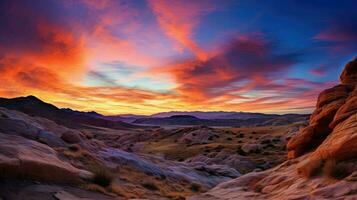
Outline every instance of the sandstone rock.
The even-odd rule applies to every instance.
[[[354,114],[347,119],[343,122],[337,125],[331,134],[326,139],[313,153],[311,157],[318,157],[322,159],[331,159],[342,160],[356,158],[357,152],[357,114]]]
[[[191,200],[208,199],[222,200],[241,199],[357,199],[357,184],[355,181],[356,173],[353,173],[343,180],[337,181],[326,181],[324,177],[318,176],[308,179],[300,175],[303,174],[309,177],[314,174],[313,171],[320,171],[326,160],[330,160],[338,162],[344,161],[355,167],[357,151],[357,92],[355,88],[357,83],[357,59],[347,64],[341,76],[341,82],[342,84],[322,92],[319,96],[316,109],[310,119],[310,125],[299,133],[291,138],[287,144],[288,156],[291,159],[277,167],[260,173],[251,173],[225,183],[220,184],[206,193],[198,196],[190,197]],[[347,172],[355,170],[354,167]]]
[[[344,84],[353,84],[353,85],[357,84],[357,56],[353,61],[349,62],[345,67],[345,68],[340,77],[341,82]]]
[[[183,135],[180,139],[180,141],[187,143],[199,143],[197,144],[207,143],[214,138],[215,133],[211,130],[207,128],[204,128],[200,129],[188,132]]]
[[[25,137],[29,139],[36,139],[38,136],[38,134],[41,129],[40,129],[37,127],[18,119],[2,118],[0,118],[0,131],[4,133],[9,134],[19,135]]]
[[[2,181],[0,184],[0,199],[5,198],[3,199],[16,200],[59,200],[59,199],[63,200],[68,199],[73,200],[77,199],[84,200],[120,200],[123,198],[108,196],[97,192],[76,188],[74,186],[49,184],[45,183],[36,183],[20,181]]]
[[[340,99],[344,99],[348,97],[349,93],[353,90],[353,87],[349,85],[338,85],[336,86],[331,88],[323,91],[324,92],[321,92],[318,98],[316,106],[317,108],[321,108],[323,106],[327,104]]]
[[[61,138],[68,143],[73,144],[73,143],[77,143],[81,141],[81,139],[77,133],[72,131],[67,131],[63,133],[62,134]]]
[[[330,127],[331,128],[333,129],[334,128],[341,122],[345,120],[350,116],[356,113],[357,113],[357,95],[353,96],[351,96],[344,105],[340,107],[335,116],[333,122],[331,122]]]
[[[39,130],[38,139],[39,141],[46,144],[51,147],[65,147],[66,145],[63,141],[63,140],[53,133],[48,131],[45,131],[41,130],[40,132]]]
[[[243,173],[251,171],[256,168],[256,165],[248,159],[242,156],[237,155],[233,154],[228,154],[223,151],[222,151],[215,155],[209,155],[209,157],[204,155],[198,155],[189,159],[185,161],[188,162],[202,162],[208,165],[212,165],[216,164],[225,165],[237,170],[238,172]]]
[[[245,144],[242,146],[242,150],[246,153],[252,153],[256,152],[261,151],[262,147],[262,145],[258,144]]]
[[[0,133],[0,172],[0,176],[3,178],[18,179],[16,178],[35,180],[39,180],[59,182],[77,183],[81,181],[81,177],[85,177],[87,178],[91,176],[90,172],[78,169],[69,164],[59,159],[55,151],[49,147],[45,145],[32,140],[29,140],[19,136],[13,135],[8,135]]]

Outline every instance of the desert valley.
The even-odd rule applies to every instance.
[[[140,119],[133,119],[132,123],[123,122],[97,114],[80,112],[66,109],[60,109],[33,96],[5,99],[0,99],[0,198],[5,199],[83,199],[104,200],[109,199],[252,199],[357,199],[357,161],[356,109],[357,59],[348,63],[341,76],[341,84],[321,92],[314,112],[311,116],[303,115],[273,115],[237,113],[243,119],[218,119],[224,126],[196,125],[198,117],[183,115],[164,113],[165,116],[151,118],[153,126],[149,124],[149,116],[145,118],[146,125],[142,125]],[[216,117],[217,113],[198,113],[202,115]],[[232,121],[240,126],[225,126]],[[168,125],[168,118],[178,123]]]
[[[0,200],[357,200],[357,0],[91,0],[0,0]]]

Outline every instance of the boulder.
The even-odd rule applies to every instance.
[[[354,60],[349,62],[345,67],[345,68],[340,77],[341,82],[344,84],[353,84],[353,85],[357,84],[357,56]]]
[[[181,142],[190,143],[199,143],[197,144],[207,143],[214,138],[215,134],[213,131],[207,128],[201,128],[203,129],[193,130],[195,131],[190,131],[184,134],[180,139]]]
[[[12,134],[19,135],[25,137],[29,139],[37,139],[39,131],[42,129],[39,129],[39,128],[19,119],[4,118],[0,118],[0,132],[8,134]]]
[[[344,105],[340,107],[335,116],[333,122],[329,125],[331,129],[335,128],[339,123],[345,120],[352,115],[356,113],[357,113],[357,95],[353,96],[351,96]]]
[[[61,160],[57,157],[56,151],[46,145],[40,143],[35,141],[26,139],[20,136],[4,134],[0,133],[0,178],[17,179],[37,180],[70,183],[77,183],[81,182],[81,178],[89,178],[93,175],[90,172],[78,169],[68,163]]]
[[[320,94],[317,101],[316,107],[319,108],[327,104],[340,99],[344,99],[348,97],[349,93],[353,90],[353,87],[349,85],[345,85],[339,84],[341,85],[338,85],[329,89],[325,90],[322,92]]]
[[[346,89],[341,92],[343,86],[338,86],[333,88],[326,90],[320,95],[319,100],[317,106],[322,106],[316,108],[310,118],[310,125],[294,136],[290,139],[287,145],[287,149],[289,150],[288,155],[289,158],[294,158],[303,155],[303,154],[312,150],[319,146],[324,140],[333,130],[330,125],[333,122],[337,112],[345,103],[348,96],[346,92],[351,90]]]
[[[262,149],[262,145],[258,144],[248,144],[250,143],[242,145],[242,150],[246,153],[252,153],[260,151]]]
[[[63,133],[62,134],[61,138],[66,142],[71,144],[75,143],[79,143],[81,140],[80,136],[75,132],[73,131],[67,131]]]
[[[333,131],[317,149],[313,153],[310,158],[318,158],[324,160],[328,159],[343,160],[351,159],[356,158],[357,152],[357,114],[354,114],[347,119],[343,122],[337,125]]]
[[[60,137],[59,137],[55,134],[51,132],[47,131],[41,130],[38,135],[38,141],[41,141],[39,142],[44,143],[51,147],[65,147],[66,145]]]

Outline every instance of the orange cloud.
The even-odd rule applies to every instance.
[[[213,10],[214,10],[214,6],[208,1],[203,2],[201,1],[176,1],[154,0],[148,0],[149,4],[154,13],[156,14],[158,23],[168,36],[177,41],[181,45],[187,48],[191,51],[201,60],[206,60],[208,56],[203,50],[199,48],[195,41],[192,38],[194,29],[199,22],[199,18],[203,15]]]

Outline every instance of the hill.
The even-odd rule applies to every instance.
[[[59,124],[67,127],[74,128],[81,126],[88,125],[102,127],[117,129],[140,128],[139,126],[134,125],[119,121],[112,121],[104,119],[98,118],[98,114],[93,112],[85,113],[60,109],[53,105],[45,102],[41,100],[34,96],[29,96],[25,97],[19,97],[10,99],[6,98],[0,98],[0,107],[4,107],[8,109],[15,110],[25,113],[31,116],[37,116],[49,119],[54,121]]]

